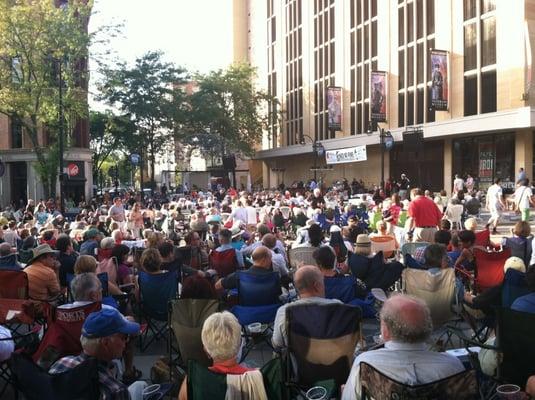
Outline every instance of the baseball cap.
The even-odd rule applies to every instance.
[[[112,308],[104,308],[97,312],[91,313],[85,320],[82,330],[82,335],[87,338],[100,338],[110,336],[117,333],[121,333],[129,335],[139,334],[140,326],[138,323],[129,321],[117,310]]]

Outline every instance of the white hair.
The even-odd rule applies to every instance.
[[[206,319],[203,325],[201,336],[203,345],[210,358],[215,362],[228,360],[236,357],[240,349],[241,341],[241,327],[235,316],[227,311],[219,313],[215,313]]]
[[[102,338],[88,338],[82,335],[81,334],[80,340],[82,348],[85,352],[89,353],[93,353],[97,350],[100,345],[100,339]]]

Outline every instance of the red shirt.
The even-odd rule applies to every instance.
[[[213,372],[222,374],[241,375],[249,371],[253,371],[254,369],[255,368],[250,368],[244,367],[238,364],[235,365],[230,367],[224,365],[218,364],[214,364],[213,366],[209,367],[209,370]]]
[[[424,196],[418,196],[410,203],[408,211],[408,215],[414,219],[414,227],[433,227],[439,225],[440,221],[442,217],[442,213],[438,209],[434,201]]]

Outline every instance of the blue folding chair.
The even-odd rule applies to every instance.
[[[531,292],[527,286],[525,279],[525,274],[519,271],[509,268],[506,273],[504,278],[504,282],[502,288],[502,307],[507,308],[511,308],[512,305],[517,298],[525,295]]]
[[[356,296],[357,294],[357,283],[354,276],[346,276],[342,277],[324,277],[325,293],[325,297],[331,299],[337,299],[346,304],[355,305],[360,307],[363,314],[363,318],[371,318],[375,317],[376,313],[374,306],[374,299],[372,295],[368,293],[366,297],[362,299]]]
[[[259,343],[264,342],[272,348],[270,337],[272,334],[272,327],[277,311],[281,304],[279,303],[280,287],[280,277],[277,272],[273,272],[262,274],[255,274],[248,271],[237,271],[238,292],[238,305],[233,306],[230,311],[234,314],[242,326],[243,330],[243,335],[246,341],[246,345],[242,353],[241,361],[243,361],[251,349]],[[247,326],[256,322],[267,325],[262,331],[253,333],[248,331]]]
[[[168,318],[168,303],[177,297],[179,277],[176,271],[170,271],[165,273],[155,274],[149,274],[140,270],[138,277],[140,300],[139,310],[140,312],[140,321],[146,320],[146,329],[143,329],[139,339],[139,345],[142,352],[146,350],[155,340],[163,339],[167,340],[169,327]]]

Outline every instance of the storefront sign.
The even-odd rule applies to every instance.
[[[362,161],[366,161],[367,157],[366,146],[358,146],[354,147],[335,150],[328,150],[325,152],[327,164],[335,164],[355,162]]]
[[[327,96],[328,118],[328,130],[341,130],[342,112],[342,87],[327,87]]]
[[[371,120],[378,122],[386,122],[386,83],[387,81],[386,76],[386,72],[380,71],[372,71],[370,76],[371,92]]]
[[[434,50],[434,49],[430,51],[432,73],[431,78],[431,107],[439,111],[448,110],[449,91],[448,90],[448,51]]]
[[[84,162],[82,161],[66,161],[64,171],[67,175],[70,181],[71,180],[85,180],[85,175]]]

